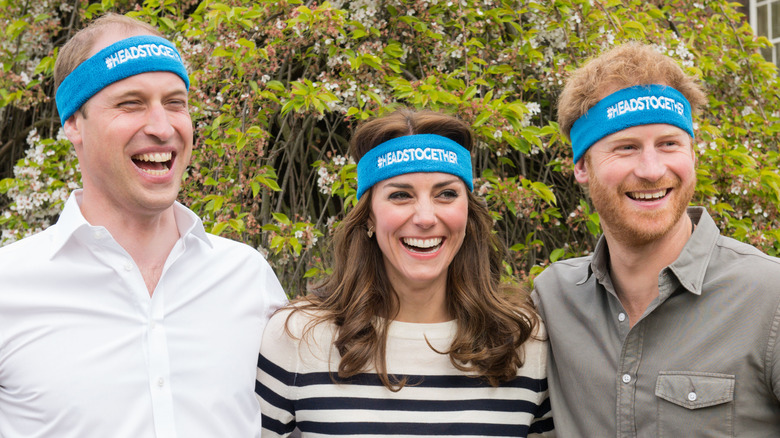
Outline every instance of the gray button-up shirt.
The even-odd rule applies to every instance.
[[[692,207],[687,210],[697,228],[674,263],[663,269],[658,278],[660,293],[633,328],[615,292],[609,273],[609,255],[606,242],[602,236],[592,256],[557,262],[545,270],[535,281],[534,299],[546,324],[550,342],[548,377],[553,414],[557,433],[563,437],[780,437],[780,260],[764,254],[752,246],[721,236],[715,223],[703,208]]]

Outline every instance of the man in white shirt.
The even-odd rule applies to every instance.
[[[0,250],[0,437],[252,437],[260,434],[260,412],[253,388],[262,331],[271,312],[287,300],[269,264],[251,247],[206,233],[198,216],[175,201],[193,146],[193,128],[188,109],[189,78],[178,51],[155,28],[130,18],[114,14],[102,17],[77,34],[62,48],[55,67],[57,102],[65,133],[74,146],[81,166],[83,188],[71,194],[56,225],[42,232]]]

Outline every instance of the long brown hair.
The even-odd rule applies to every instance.
[[[493,387],[513,379],[524,361],[521,346],[532,334],[538,321],[527,294],[501,282],[502,263],[505,247],[493,231],[493,220],[483,200],[468,192],[468,216],[464,241],[448,269],[447,298],[448,311],[457,321],[456,335],[449,349],[439,353],[448,354],[454,368],[485,378]],[[297,302],[293,311],[307,311],[314,318],[309,326],[329,321],[339,327],[334,343],[341,356],[338,368],[339,377],[348,378],[374,366],[381,380],[387,388],[396,391],[401,389],[407,381],[388,375],[386,364],[387,329],[397,310],[397,297],[386,274],[381,251],[375,239],[369,238],[366,232],[371,206],[372,191],[368,190],[338,226],[333,237],[333,273],[317,286],[313,292]],[[433,111],[417,111],[403,108],[361,125],[354,134],[351,143],[351,154],[357,160],[374,147],[392,138],[417,134],[438,134],[452,139],[471,151],[474,144],[468,124],[454,117]],[[510,301],[510,295],[518,299],[517,303]]]

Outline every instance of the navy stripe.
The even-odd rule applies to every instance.
[[[548,382],[546,378],[547,377],[540,379],[536,379],[539,384],[538,390],[536,391],[540,392],[543,392],[548,390]]]
[[[295,414],[295,405],[293,401],[281,396],[269,388],[262,384],[256,385],[256,393],[267,403],[277,408],[285,411],[294,416]]]
[[[550,413],[551,409],[551,406],[549,396],[542,401],[542,402],[537,408],[536,415],[535,413],[535,418],[541,418]]]
[[[262,428],[266,429],[280,435],[284,435],[292,433],[295,429],[296,425],[294,418],[290,423],[285,424],[277,420],[267,416],[263,414],[261,417],[262,424]]]
[[[547,419],[535,421],[532,423],[528,433],[531,434],[531,433],[540,434],[554,430],[554,422],[552,417],[548,417]]]
[[[537,410],[537,404],[527,400],[477,399],[453,400],[424,400],[402,399],[370,398],[346,397],[317,397],[300,399],[296,406],[296,410],[321,410],[338,409],[384,411],[438,412],[479,411],[510,412],[522,412],[534,414]]]
[[[348,378],[340,378],[337,373],[323,372],[302,373],[298,374],[287,371],[260,355],[258,362],[258,367],[267,374],[286,385],[302,387],[313,385],[348,384],[366,386],[384,386],[376,373],[361,373]],[[399,379],[407,377],[407,385],[425,388],[455,388],[459,389],[478,388],[490,388],[491,386],[485,379],[460,375],[396,375]],[[547,389],[547,379],[536,379],[525,376],[519,376],[510,381],[502,383],[498,387],[507,388],[520,388],[540,392]]]
[[[256,394],[262,398],[266,402],[277,408],[285,411],[289,413],[293,416],[295,415],[295,405],[293,401],[281,396],[269,388],[258,380],[256,380],[255,387]],[[264,356],[260,356],[258,363],[258,367],[264,372],[275,377],[285,379],[281,381],[288,387],[294,383],[294,374],[291,381],[291,373],[288,373],[281,368],[267,360]]]
[[[258,359],[258,368],[265,373],[277,380],[288,386],[295,385],[295,373],[291,373],[267,359],[261,354]]]
[[[337,423],[299,422],[298,427],[303,433],[314,433],[334,435],[367,435],[371,434],[388,435],[413,435],[430,436],[451,435],[455,436],[462,435],[476,435],[506,437],[526,437],[530,428],[526,425],[512,425],[469,423],[379,423],[372,422],[360,423],[349,423],[341,422]]]
[[[400,379],[406,377],[408,386],[427,388],[455,388],[459,389],[480,388],[491,388],[491,386],[485,379],[467,376],[449,375],[394,375]],[[335,383],[365,386],[384,386],[376,374],[370,373],[363,373],[347,378],[340,378],[336,373],[322,372],[298,374],[295,378],[295,386],[303,387],[313,385],[326,385]],[[503,383],[498,387],[507,388],[520,388],[538,392],[540,388],[546,388],[546,379],[535,379],[524,376],[519,376],[511,381]],[[290,381],[289,375],[285,380]]]

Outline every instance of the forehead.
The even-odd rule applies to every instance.
[[[689,139],[688,133],[676,126],[665,124],[649,124],[630,127],[609,135],[605,137],[595,144],[602,143],[609,143],[628,140],[661,139],[682,136]]]
[[[444,184],[452,182],[462,182],[462,180],[457,176],[448,173],[438,172],[413,172],[399,175],[384,180],[376,184],[381,187],[391,185],[431,185]]]

